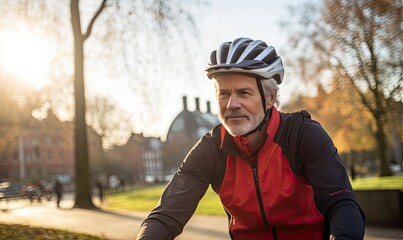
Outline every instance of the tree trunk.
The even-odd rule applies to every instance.
[[[80,208],[91,209],[96,208],[92,201],[91,196],[89,163],[88,158],[88,147],[86,126],[85,117],[85,100],[84,77],[84,37],[82,36],[81,29],[79,11],[78,0],[71,0],[71,19],[74,38],[74,81],[75,113],[75,127],[74,131],[75,137],[75,203],[74,207]]]
[[[391,170],[389,166],[390,159],[389,159],[387,139],[385,135],[383,127],[386,125],[381,121],[381,117],[377,117],[376,120],[377,129],[375,133],[376,140],[378,148],[378,155],[380,163],[380,169],[379,176],[391,176],[392,174]]]

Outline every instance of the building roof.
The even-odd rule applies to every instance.
[[[185,95],[183,98],[183,109],[176,117],[173,121],[169,129],[167,136],[167,142],[176,137],[184,137],[190,140],[198,139],[204,135],[215,126],[220,123],[217,115],[211,113],[210,102],[207,102],[207,112],[201,112],[199,105],[199,99],[197,98],[195,99],[196,105],[196,109],[193,111],[189,111],[187,105],[187,99]]]

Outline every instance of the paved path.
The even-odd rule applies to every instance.
[[[0,207],[2,210],[0,213],[0,223],[13,223],[24,224],[34,226],[41,226],[67,230],[101,236],[113,240],[125,240],[134,239],[139,228],[147,213],[141,212],[134,212],[112,211],[107,210],[95,211],[80,209],[71,209],[72,205],[72,200],[66,200],[62,201],[61,209],[56,208],[54,202],[46,202],[30,204],[26,199],[10,202],[6,205],[0,202]],[[176,239],[183,240],[189,239],[196,240],[228,240],[226,217],[201,216],[195,215],[189,222],[185,228],[183,233]],[[403,239],[403,229],[391,229],[371,228],[367,227],[365,240],[390,240]],[[95,198],[94,204],[99,204]]]

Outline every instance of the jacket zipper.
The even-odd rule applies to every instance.
[[[265,212],[261,195],[258,179],[258,175],[257,171],[256,166],[252,166],[252,168],[254,179],[255,186],[258,199],[259,206],[260,210],[263,220],[263,221],[266,226],[270,226],[269,225]]]
[[[257,167],[256,169],[257,161],[255,165],[252,165],[252,169],[254,178],[255,187],[257,195],[259,206],[263,221],[266,226],[270,226],[269,225],[265,212],[261,195],[260,188],[258,180],[258,176]],[[273,239],[276,240],[277,238],[276,228],[272,226],[272,231]]]

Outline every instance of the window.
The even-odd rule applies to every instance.
[[[48,150],[47,155],[47,160],[50,161],[52,160],[53,156],[52,151],[50,150]]]
[[[26,162],[30,162],[32,159],[32,152],[28,153],[27,152],[25,159]]]
[[[64,161],[64,152],[63,151],[59,151],[58,156],[59,161]]]
[[[12,159],[14,160],[18,160],[19,158],[18,149],[17,148],[15,149],[14,150],[12,154]]]
[[[40,149],[38,145],[36,145],[33,149],[33,153],[34,157],[33,155],[33,160],[38,160],[40,157]]]

